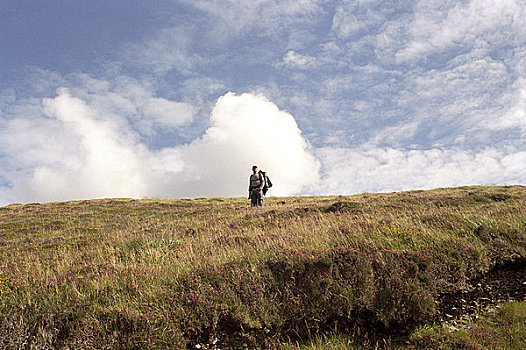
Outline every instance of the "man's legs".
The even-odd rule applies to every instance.
[[[252,191],[250,192],[251,206],[253,207],[257,206],[258,202],[257,193],[257,191]]]
[[[251,191],[250,195],[251,197],[251,206],[262,206],[263,204],[263,200],[261,191]]]
[[[258,194],[256,195],[257,201],[257,205],[259,206],[263,206],[263,198],[262,191],[258,191],[256,193]]]

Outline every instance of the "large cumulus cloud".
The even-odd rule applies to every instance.
[[[111,113],[99,103],[92,103],[73,95],[68,89],[60,88],[56,97],[43,99],[40,108],[34,106],[34,115],[30,118],[13,118],[5,123],[0,139],[5,145],[3,157],[18,168],[4,175],[9,184],[2,186],[2,201],[46,201],[102,197],[131,197],[244,196],[248,186],[247,181],[251,165],[256,164],[270,173],[276,185],[273,191],[276,196],[300,193],[304,186],[314,183],[318,179],[319,167],[293,117],[261,95],[229,93],[219,98],[211,114],[210,125],[204,135],[185,145],[176,145],[157,150],[151,149],[142,140],[141,136],[127,120]],[[161,106],[174,105],[172,118],[163,117],[164,124],[171,125],[180,123],[188,118],[187,108],[178,103],[149,98],[153,103]],[[149,117],[157,121],[166,108],[154,108]],[[184,115],[178,119],[177,113]]]
[[[235,95],[229,92],[218,100],[212,112],[211,125],[202,137],[185,146],[178,148],[177,152],[185,166],[182,174],[184,181],[173,184],[178,188],[177,192],[195,196],[201,194],[226,196],[244,194],[247,189],[247,174],[250,170],[250,166],[254,164],[267,171],[275,179],[276,186],[273,190],[273,194],[286,195],[300,193],[303,187],[317,181],[319,166],[314,157],[310,154],[308,145],[304,139],[293,117],[262,96],[250,94]]]

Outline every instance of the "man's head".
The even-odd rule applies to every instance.
[[[256,173],[258,168],[255,164],[253,167],[252,165],[252,169],[253,173]]]

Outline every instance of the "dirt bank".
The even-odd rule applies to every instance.
[[[436,321],[441,322],[446,322],[457,319],[476,317],[483,311],[493,308],[500,303],[510,300],[522,301],[526,300],[526,259],[518,259],[514,261],[502,263],[486,274],[469,282],[466,288],[455,292],[441,295],[438,299],[438,310]]]

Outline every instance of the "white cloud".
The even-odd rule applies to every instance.
[[[317,65],[317,61],[314,57],[306,55],[300,54],[292,50],[290,50],[284,55],[283,60],[275,66],[279,67],[283,66],[291,68],[307,69],[312,68]]]
[[[66,84],[73,95],[79,97],[92,108],[97,110],[101,114],[115,122],[125,125],[130,124],[135,131],[142,135],[154,135],[158,129],[167,130],[172,130],[189,124],[193,121],[197,108],[188,103],[169,100],[165,98],[156,96],[150,83],[127,76],[119,76],[112,80],[98,79],[86,74],[71,74],[65,78]]]
[[[263,31],[263,34],[273,36],[293,23],[304,22],[311,20],[321,11],[323,1],[317,0],[252,0],[248,1],[244,0],[184,0],[193,6],[202,10],[219,20],[214,23],[216,30],[224,26],[227,31],[220,31],[219,34],[246,32],[256,27]]]
[[[489,146],[481,151],[436,148],[424,150],[410,150],[376,146],[372,144],[346,148],[326,147],[315,150],[310,148],[292,116],[261,95],[228,93],[217,100],[210,118],[210,126],[201,137],[186,145],[169,147],[156,151],[148,149],[131,127],[105,114],[104,109],[98,109],[65,89],[61,89],[56,97],[43,100],[42,114],[35,113],[31,118],[14,118],[3,124],[0,141],[4,146],[4,158],[17,168],[1,175],[10,182],[10,186],[0,186],[0,201],[44,201],[101,197],[187,197],[210,196],[244,196],[247,191],[250,166],[255,164],[268,171],[274,181],[273,195],[316,194],[342,194],[395,191],[475,184],[497,184],[524,183],[526,172],[526,152],[512,147],[499,149]],[[375,140],[379,142],[413,133],[418,124],[410,124],[391,128],[377,134]]]
[[[335,13],[332,22],[332,30],[338,38],[343,40],[355,38],[366,33],[368,28],[382,19],[375,15],[369,8],[370,4],[351,1],[346,1],[341,5],[336,6]]]
[[[211,125],[202,137],[185,146],[179,148],[171,155],[179,158],[184,166],[179,176],[180,181],[173,179],[173,185],[179,195],[190,196],[208,195],[223,196],[246,195],[248,187],[248,177],[251,165],[255,164],[267,171],[276,184],[271,191],[275,195],[288,195],[301,193],[302,189],[318,179],[319,165],[310,153],[308,145],[304,139],[293,117],[288,113],[280,110],[276,105],[260,95],[247,94],[237,95],[229,92],[218,100],[212,112]]]
[[[497,139],[489,133],[481,133],[479,129],[494,130],[504,130],[503,126],[512,123],[517,127],[520,122],[521,104],[517,92],[520,88],[515,81],[515,72],[511,71],[505,62],[488,57],[476,58],[467,53],[449,61],[447,65],[442,67],[425,71],[412,71],[405,76],[396,101],[397,107],[406,111],[401,124],[420,123],[419,133],[414,135],[422,139],[413,141],[425,148],[430,148],[442,145],[451,145],[461,141],[460,134],[465,136],[463,144],[472,146],[484,144],[496,146]],[[391,146],[397,147],[396,139],[392,139]],[[506,118],[507,122],[501,119]]]
[[[128,61],[138,65],[148,67],[156,74],[161,76],[170,70],[174,69],[185,74],[191,73],[195,65],[199,63],[200,59],[196,55],[192,53],[192,46],[196,41],[200,40],[188,27],[182,26],[178,26],[164,29],[152,36],[138,42],[130,43],[122,53],[123,57]]]
[[[329,95],[337,94],[347,90],[351,88],[355,82],[356,76],[352,74],[339,74],[324,80],[319,86],[324,90],[322,90],[325,94]]]
[[[373,137],[371,141],[373,144],[386,143],[392,146],[396,145],[402,140],[412,139],[418,129],[419,123],[415,121],[409,122],[398,125],[385,128],[377,131]]]
[[[515,94],[505,95],[503,103],[505,106],[505,112],[482,119],[480,126],[485,129],[492,130],[520,129],[525,136],[526,134],[526,87],[520,82],[526,79],[523,79],[513,86],[517,89]]]
[[[74,163],[66,164],[58,156],[55,162],[36,166],[28,187],[24,192],[29,191],[26,196],[41,192],[44,198],[55,196],[59,198],[96,196],[96,197],[119,196],[141,196],[145,194],[147,189],[142,172],[141,156],[142,150],[128,132],[123,132],[121,126],[107,119],[96,110],[92,109],[83,101],[70,95],[68,90],[62,89],[56,98],[43,100],[44,114],[49,117],[61,122],[62,128],[71,135],[61,135],[73,140],[77,148],[73,150],[62,149],[66,156],[75,159]]]
[[[503,94],[509,94],[507,90],[511,75],[504,63],[487,58],[479,59],[472,58],[468,59],[464,58],[454,60],[447,66],[440,70],[430,70],[421,74],[409,75],[406,81],[411,92],[417,91],[418,94],[408,94],[406,99],[402,99],[399,103],[419,109],[432,118],[451,119],[463,118],[468,119],[475,114],[479,114],[481,108],[488,110],[495,105],[497,101],[496,97]]]
[[[3,155],[19,168],[6,174],[9,186],[0,186],[1,200],[34,201],[46,201],[102,197],[139,197],[234,196],[244,196],[247,192],[251,164],[257,164],[269,173],[276,185],[271,192],[275,195],[287,195],[300,193],[305,186],[310,185],[318,179],[319,167],[293,117],[262,96],[249,94],[237,95],[230,93],[218,99],[211,116],[211,125],[203,136],[186,145],[170,147],[157,151],[151,150],[140,140],[140,136],[128,125],[90,104],[63,88],[59,89],[57,97],[43,99],[41,113],[31,118],[12,118],[0,134],[0,142],[5,145]]]
[[[169,101],[169,100],[162,98],[154,98],[150,98],[142,109],[145,115],[147,115],[153,119],[155,123],[162,127],[178,127],[190,123],[192,120],[195,112],[195,108],[185,103]]]
[[[4,160],[8,165],[4,176],[8,183],[2,190],[8,199],[25,202],[34,201],[67,200],[66,199],[132,195],[141,196],[145,193],[145,185],[141,173],[140,155],[142,151],[131,131],[119,122],[105,116],[82,100],[71,95],[67,89],[60,89],[56,98],[43,98],[41,107],[31,115],[24,114],[16,116],[6,121],[0,135]]]
[[[473,0],[464,4],[454,1],[444,3],[430,0],[419,2],[415,9],[415,18],[408,28],[411,39],[404,48],[396,54],[397,59],[401,61],[419,59],[433,53],[439,52],[449,48],[462,46],[470,48],[488,47],[489,43],[497,44],[508,43],[512,41],[519,41],[524,43],[526,31],[526,9],[519,0]]]
[[[203,68],[216,64],[221,60],[252,62],[261,60],[261,56],[275,60],[275,53],[267,48],[269,40],[283,48],[301,49],[314,40],[314,27],[320,20],[319,16],[323,11],[322,0],[181,0],[187,4],[187,18],[173,13],[173,25],[128,46],[123,52],[124,60],[128,63],[142,67],[147,67],[160,76],[172,70],[178,70],[184,77],[195,78],[195,73]]]
[[[350,194],[366,192],[386,192],[416,189],[427,189],[478,184],[492,185],[503,184],[523,184],[526,176],[526,152],[514,148],[499,150],[490,147],[480,151],[452,149],[406,150],[365,145],[357,148],[320,148],[316,153],[322,164],[322,177],[319,186],[312,190],[317,194]]]

